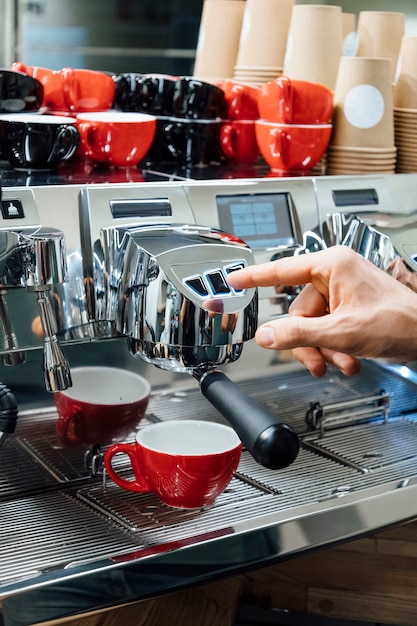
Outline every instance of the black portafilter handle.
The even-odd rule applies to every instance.
[[[217,370],[212,370],[198,377],[202,393],[235,430],[244,446],[258,463],[269,469],[282,469],[290,465],[297,457],[300,445],[298,436],[293,429],[263,407],[250,397],[222,372]]]

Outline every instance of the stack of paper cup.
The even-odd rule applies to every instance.
[[[359,174],[371,171],[375,172],[394,173],[396,164],[396,149],[394,139],[393,93],[391,79],[391,62],[388,58],[350,57],[345,56],[341,58],[334,96],[333,134],[327,152],[327,173],[336,175],[341,174]]]
[[[290,20],[295,0],[246,0],[242,26],[234,74],[235,80],[260,85],[281,75],[282,74]]]
[[[202,79],[225,79],[232,78],[236,61],[242,25],[245,3],[241,0],[205,0],[203,5],[193,75]]]
[[[404,36],[400,48],[396,81],[394,88],[394,122],[395,140],[397,148],[397,172],[404,173],[417,172],[417,36]]]
[[[357,30],[358,38],[358,56],[388,58],[391,60],[391,78],[393,83],[396,75],[397,62],[402,39],[404,35],[405,23],[405,17],[404,13],[385,11],[360,11],[358,19],[358,26]]]
[[[333,90],[335,86],[339,62],[343,49],[343,25],[342,10],[340,6],[324,5],[313,5],[300,4],[293,7],[291,19],[289,28],[283,73],[293,79],[306,80],[322,84]]]

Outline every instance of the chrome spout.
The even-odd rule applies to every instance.
[[[43,366],[45,387],[48,392],[53,392],[66,389],[72,386],[71,374],[69,363],[62,351],[56,335],[54,320],[51,304],[46,291],[37,291],[37,300],[40,317],[44,333],[43,354]]]
[[[52,286],[65,282],[67,278],[67,269],[64,236],[62,232],[57,230],[45,230],[41,229],[27,238],[27,245],[23,252],[25,279],[25,284],[27,289],[36,293],[40,317],[44,334],[43,371],[46,390],[50,392],[66,389],[72,385],[69,363],[62,351],[56,335],[56,325],[49,295]]]

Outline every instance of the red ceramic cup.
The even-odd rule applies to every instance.
[[[21,62],[14,62],[10,68],[13,71],[18,71],[26,74],[38,80],[42,83],[46,76],[52,73],[54,71],[48,68],[36,66],[28,66]]]
[[[135,443],[120,443],[107,448],[104,457],[104,464],[110,478],[121,487],[127,490],[137,492],[155,492],[162,502],[170,506],[182,508],[199,508],[213,504],[216,499],[225,489],[233,477],[239,463],[242,445],[235,431],[231,427],[212,422],[196,420],[168,420],[141,428],[137,433]],[[119,475],[112,465],[113,458],[120,452],[128,456],[133,470],[134,478],[130,480]]]
[[[68,111],[72,113],[81,112],[102,111],[111,109],[114,101],[116,85],[112,77],[104,72],[86,69],[74,69],[70,67],[44,74],[42,81],[44,88],[44,102],[48,109],[63,112]]]
[[[73,387],[54,393],[54,399],[58,414],[56,425],[56,431],[59,441],[66,446],[85,446],[109,444],[127,437],[136,427],[144,415],[149,401],[151,388],[147,380],[138,374],[130,371],[111,367],[92,366],[73,368],[71,372]]]
[[[256,134],[259,148],[262,155],[272,170],[287,172],[301,172],[311,170],[323,156],[330,141],[332,130],[332,124],[298,125],[281,124],[260,120],[256,122]]]
[[[276,122],[290,124],[325,124],[330,123],[333,112],[333,92],[324,85],[307,81],[293,80],[286,76],[281,76],[276,79],[265,83],[261,86],[258,99],[259,114],[261,119]]]
[[[259,118],[258,99],[260,91],[259,87],[254,85],[248,84],[231,79],[228,79],[217,82],[218,86],[224,91],[227,108],[227,116],[229,120],[254,120]]]
[[[223,124],[220,130],[220,140],[221,148],[226,158],[233,162],[241,164],[249,164],[255,162],[260,153],[256,137],[255,120],[232,120]]]
[[[111,166],[136,166],[146,154],[151,146],[154,138],[156,127],[156,117],[141,113],[129,113],[113,111],[85,113],[77,115],[77,126],[80,136],[80,147],[78,152],[80,156],[87,157],[96,162],[105,163]]]

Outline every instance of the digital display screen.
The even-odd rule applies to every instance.
[[[288,193],[267,193],[259,194],[221,195],[216,197],[220,228],[224,231],[239,237],[254,249],[262,249],[286,246],[293,246],[297,243]]]

